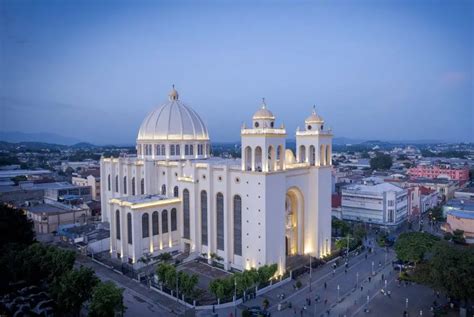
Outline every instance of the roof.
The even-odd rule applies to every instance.
[[[73,210],[69,209],[64,209],[57,206],[55,206],[48,204],[38,204],[40,205],[33,206],[28,208],[28,211],[32,213],[40,213],[57,214],[70,212]]]
[[[173,89],[170,95],[169,101],[161,106],[156,108],[146,116],[141,125],[138,134],[137,141],[170,140],[209,140],[209,136],[207,128],[200,116],[191,108],[179,100],[177,92]]]
[[[460,218],[463,218],[470,219],[474,220],[474,212],[465,211],[459,210],[450,210],[452,211],[448,211],[447,214],[450,215]]]
[[[465,199],[453,198],[454,199],[450,199],[445,205],[445,207],[450,208],[468,209],[474,211],[474,200],[469,199]]]
[[[343,190],[355,191],[368,192],[366,193],[380,194],[385,193],[383,192],[394,191],[400,193],[400,192],[404,192],[404,189],[389,183],[379,183],[381,184],[371,185],[350,185],[344,188]]]

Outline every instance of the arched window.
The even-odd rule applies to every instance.
[[[306,162],[306,149],[304,145],[301,145],[299,148],[299,162],[302,163]]]
[[[123,181],[123,190],[124,194],[127,194],[127,178],[128,177],[124,176]]]
[[[312,144],[309,148],[309,161],[310,165],[314,166],[316,162],[316,153],[315,148]]]
[[[244,162],[245,170],[247,171],[251,171],[252,167],[252,150],[250,146],[247,146],[245,149],[244,159],[245,163]]]
[[[261,172],[262,170],[262,150],[260,146],[257,146],[254,151],[256,152],[254,154],[255,158],[254,167],[255,171],[257,171]]]
[[[131,213],[128,213],[127,216],[127,229],[128,243],[131,244],[133,243],[132,232],[132,218]]]
[[[116,175],[115,180],[115,188],[116,186],[115,190],[118,194],[119,190],[119,179],[118,175]]]
[[[118,210],[116,210],[116,220],[115,218],[116,224],[116,239],[120,240],[121,239],[120,224],[120,211]]]
[[[161,188],[161,195],[166,195],[166,186],[164,183]]]
[[[111,176],[109,173],[107,179],[108,187],[108,191],[111,191]]]
[[[141,195],[144,195],[145,191],[145,185],[143,177],[140,182],[140,191]]]
[[[180,146],[181,145],[177,144],[175,149],[176,155],[180,155]]]
[[[224,251],[224,198],[222,193],[218,193],[216,197],[216,210],[217,240],[217,249],[220,250]]]
[[[331,152],[330,145],[326,145],[326,162],[325,160],[326,165],[330,165],[331,163]]]
[[[175,186],[173,192],[174,197],[178,197],[179,195],[179,190],[178,186]]]
[[[162,211],[162,233],[168,233],[168,212],[166,209]]]
[[[132,191],[132,195],[136,195],[136,189],[135,176],[134,178],[133,176],[131,185]]]
[[[146,238],[149,237],[149,217],[148,213],[144,213],[142,216],[142,238]]]
[[[157,211],[154,211],[152,214],[152,235],[158,235],[159,233],[159,216]]]
[[[237,255],[241,256],[242,254],[242,201],[240,196],[239,195],[235,195],[233,199],[233,209],[234,233],[233,237],[234,243],[234,254]]]
[[[204,190],[202,190],[200,195],[201,209],[201,241],[202,245],[208,245],[208,232],[207,212],[208,209],[207,204],[207,192]]]
[[[183,237],[186,239],[190,239],[190,203],[189,192],[186,188],[183,191]]]
[[[176,208],[172,208],[171,211],[171,231],[176,231],[177,229],[177,212]]]
[[[320,153],[319,158],[320,164],[321,166],[325,165],[325,154],[324,145],[320,145]]]

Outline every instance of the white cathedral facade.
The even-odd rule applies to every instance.
[[[212,254],[219,255],[225,268],[243,270],[267,264],[278,263],[280,273],[285,271],[287,255],[309,254],[318,258],[329,254],[331,249],[331,150],[332,132],[325,128],[323,119],[313,111],[304,122],[304,129],[296,131],[296,155],[284,146],[287,134],[284,127],[276,127],[275,118],[264,102],[253,116],[251,127],[241,127],[241,160],[210,157],[210,139],[206,125],[194,110],[179,100],[178,92],[173,88],[168,102],[152,111],[144,120],[137,135],[137,157],[101,158],[101,169],[102,220],[110,223],[110,250],[112,257],[139,266],[138,259],[145,255],[157,255],[163,252],[180,251],[205,255],[210,259]]]

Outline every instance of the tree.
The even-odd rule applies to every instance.
[[[440,239],[436,237],[427,233],[419,232],[410,232],[406,233],[402,233],[399,237],[395,245],[395,250],[397,254],[398,259],[405,261],[411,261],[416,263],[424,260],[426,253],[432,250],[433,245]]]
[[[390,155],[381,153],[378,152],[375,157],[373,157],[370,161],[370,165],[371,169],[376,170],[387,170],[391,168],[392,164],[392,159]]]
[[[432,258],[430,260],[430,280],[434,287],[446,291],[449,296],[465,301],[474,298],[474,249],[460,248],[446,242],[440,242],[435,245]]]
[[[92,269],[81,267],[79,269],[75,269],[67,272],[55,280],[52,286],[51,291],[53,297],[56,301],[58,308],[61,313],[71,313],[75,316],[78,316],[84,302],[88,301],[91,297],[92,291],[99,281]]]
[[[219,279],[212,280],[209,285],[209,289],[212,294],[214,294],[217,299],[226,297],[225,296],[225,290],[223,280],[218,278]]]
[[[106,282],[101,282],[94,288],[91,301],[90,306],[89,316],[94,317],[107,317],[114,316],[116,312],[123,312],[126,308],[123,303],[123,289],[118,288],[111,280]]]
[[[452,237],[452,241],[459,244],[465,244],[466,241],[464,237],[464,231],[459,229],[457,229],[453,231]]]
[[[33,222],[27,218],[26,214],[21,210],[15,208],[11,208],[6,205],[2,204],[0,207],[0,246],[3,246],[9,243],[12,243],[28,245],[34,242],[35,236],[33,229]]]
[[[170,253],[166,252],[163,253],[158,256],[158,259],[163,262],[167,262],[171,260],[172,259],[172,255]]]

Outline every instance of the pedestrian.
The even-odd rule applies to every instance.
[[[365,257],[366,261],[368,256],[366,252]]]
[[[324,301],[324,305],[327,305],[328,301],[326,298]]]
[[[324,288],[327,289],[327,284],[328,283],[324,282]]]
[[[347,274],[347,269],[345,269],[345,274]]]
[[[384,274],[381,275],[381,279],[383,282],[384,278]]]
[[[360,287],[361,293],[363,290],[363,286]]]
[[[303,309],[301,309],[300,312],[301,317],[303,317]]]
[[[335,270],[333,270],[333,276],[335,276]]]
[[[370,284],[371,281],[371,277],[369,275],[368,280]]]

